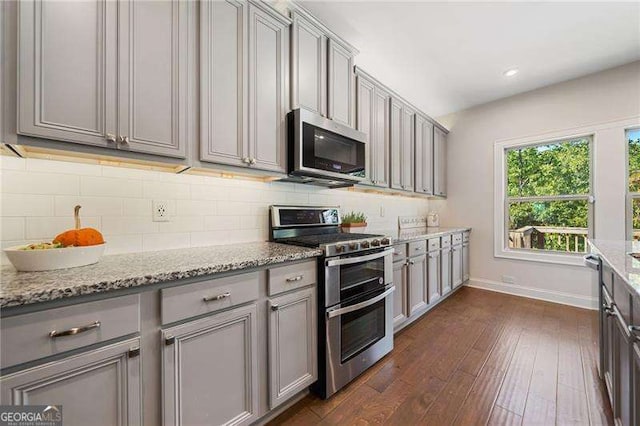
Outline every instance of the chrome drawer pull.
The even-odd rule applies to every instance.
[[[224,293],[212,296],[204,297],[203,300],[205,302],[216,301],[228,298],[231,296],[230,292],[226,292]]]
[[[84,326],[71,328],[67,330],[62,331],[58,331],[54,330],[49,333],[49,338],[54,338],[73,335],[79,334],[100,327],[101,325],[100,321],[94,321],[93,323]]]
[[[286,282],[294,282],[302,280],[304,277],[304,275],[300,275],[295,277],[290,278],[286,278]]]
[[[628,330],[632,336],[634,336],[636,340],[640,341],[640,326],[630,325],[629,327],[628,325]]]

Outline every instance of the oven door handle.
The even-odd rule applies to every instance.
[[[388,255],[394,252],[394,248],[388,248],[384,250],[376,253],[367,255],[355,257],[332,260],[327,261],[327,266],[329,267],[345,265],[353,264],[363,262],[380,258]]]
[[[328,319],[348,313],[359,310],[374,304],[385,298],[391,294],[395,291],[395,286],[391,286],[391,287],[379,295],[373,298],[366,301],[342,308],[338,308],[331,310],[327,311],[326,315]]]

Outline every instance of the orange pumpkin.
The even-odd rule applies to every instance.
[[[102,234],[97,230],[93,228],[81,228],[79,214],[81,206],[77,205],[74,209],[75,229],[66,231],[55,237],[54,242],[58,242],[65,246],[89,246],[103,244],[104,240]]]

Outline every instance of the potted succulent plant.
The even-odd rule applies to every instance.
[[[342,218],[341,228],[343,232],[363,232],[367,225],[366,221],[366,217],[364,213],[360,212],[356,212],[352,211],[344,215]]]

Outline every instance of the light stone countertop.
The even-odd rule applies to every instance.
[[[422,240],[430,238],[434,238],[456,233],[471,231],[471,228],[467,227],[462,227],[458,228],[452,227],[425,227],[421,228],[416,228],[400,230],[399,229],[378,231],[370,231],[376,233],[383,234],[392,238],[394,244]]]
[[[0,308],[5,308],[104,292],[215,274],[311,258],[321,255],[322,250],[265,242],[250,243],[192,248],[104,256],[97,264],[74,268],[40,272],[18,272],[11,266],[2,267],[0,274]]]
[[[589,241],[592,253],[597,254],[612,267],[615,272],[626,282],[630,290],[636,295],[640,295],[640,259],[635,259],[627,253],[636,252],[640,252],[640,241],[608,240],[594,239]]]

